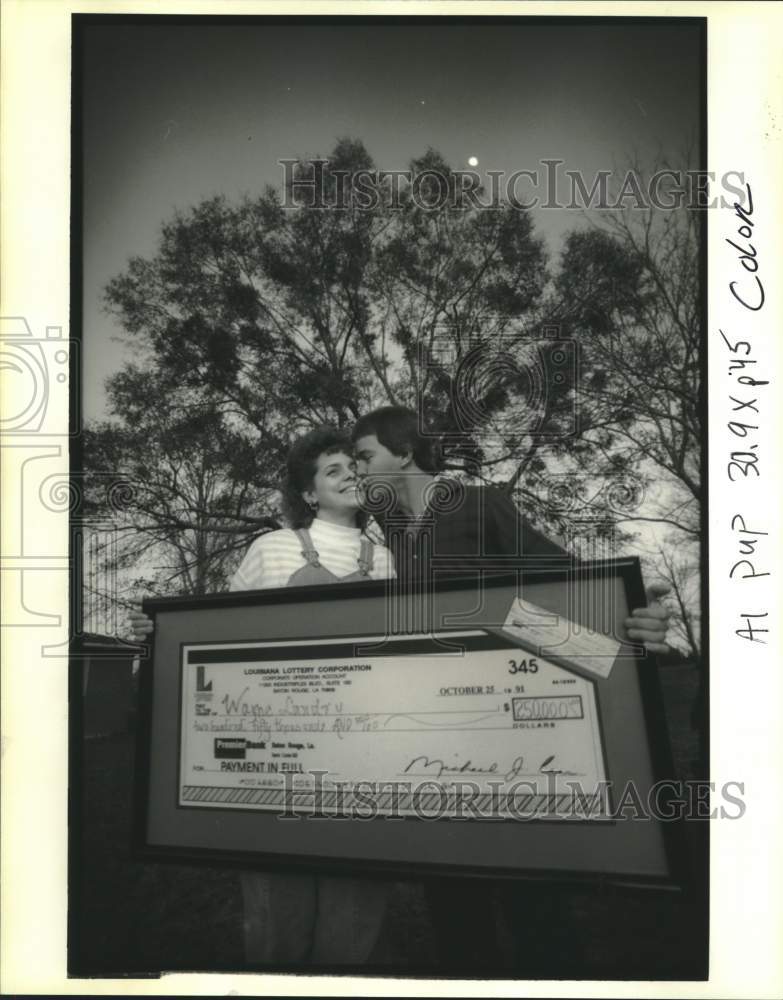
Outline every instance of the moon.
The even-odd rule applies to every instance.
[[[474,167],[478,166],[479,162],[478,158],[475,156],[470,156],[467,162],[469,166]]]

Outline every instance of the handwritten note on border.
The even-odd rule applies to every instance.
[[[543,657],[550,654],[571,662],[583,669],[603,678],[608,678],[621,646],[619,642],[609,636],[591,631],[587,627],[517,597],[511,606],[503,626],[503,631],[527,646],[535,649]]]

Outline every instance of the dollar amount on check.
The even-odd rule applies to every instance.
[[[182,652],[179,805],[188,807],[276,811],[295,808],[302,812],[388,815],[447,816],[468,804],[477,814],[513,812],[555,818],[576,816],[575,803],[594,817],[607,776],[593,682],[478,630],[407,638],[373,637],[261,643],[185,645]]]

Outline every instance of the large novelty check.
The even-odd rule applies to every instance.
[[[530,565],[518,573],[452,578],[430,588],[392,588],[387,581],[147,600],[145,607],[155,617],[154,646],[141,671],[134,847],[139,859],[344,872],[466,874],[490,877],[612,878],[632,884],[672,884],[684,869],[681,824],[660,821],[652,809],[673,775],[655,667],[622,631],[629,610],[645,601],[638,561],[617,560],[570,566]],[[651,822],[622,822],[628,798],[651,814]]]
[[[479,814],[519,812],[556,819],[600,811],[600,791],[607,776],[593,682],[522,649],[510,647],[486,631],[441,632],[418,640],[375,637],[231,644],[184,645],[181,649],[181,710],[179,800],[181,806],[276,811],[357,813],[363,806],[375,815],[450,814],[468,806]]]

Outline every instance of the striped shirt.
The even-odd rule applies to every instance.
[[[230,591],[286,587],[292,575],[307,564],[302,552],[302,544],[292,529],[282,529],[262,535],[252,543],[230,583]],[[316,518],[309,527],[309,533],[322,565],[337,577],[348,576],[357,571],[362,534],[360,529],[335,524]],[[385,579],[395,576],[392,554],[385,546],[374,544],[373,565],[369,575],[371,579]]]

